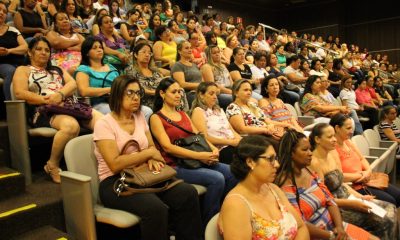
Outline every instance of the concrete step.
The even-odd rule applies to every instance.
[[[9,239],[14,238],[23,234],[45,226],[50,225],[65,232],[65,226],[62,199],[60,186],[58,184],[54,184],[46,175],[43,174],[39,176],[35,176],[34,182],[30,185],[26,187],[26,191],[19,195],[0,201],[0,239]]]
[[[25,191],[25,181],[24,176],[20,173],[12,169],[4,167],[0,167],[0,186],[1,192],[0,197],[0,201],[23,194]]]
[[[72,240],[75,238],[73,238],[66,233],[53,227],[49,225],[46,225],[46,226],[38,228],[18,236],[11,238],[11,240]]]

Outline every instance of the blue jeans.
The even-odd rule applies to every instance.
[[[229,165],[221,163],[219,163],[213,166],[202,167],[197,169],[189,169],[183,168],[178,166],[176,169],[177,173],[177,177],[182,179],[188,183],[201,185],[206,187],[207,191],[204,196],[203,206],[202,211],[203,209],[203,223],[205,227],[208,222],[215,214],[219,212],[221,204],[225,195],[236,185],[238,181],[234,177],[230,171]]]
[[[350,111],[349,115],[354,121],[355,127],[354,131],[354,135],[359,135],[363,133],[363,129],[358,117],[358,116],[355,110],[351,110],[351,113]]]
[[[16,69],[16,67],[12,65],[8,64],[0,64],[0,77],[4,78],[3,89],[5,100],[11,100],[11,96],[10,89],[12,81],[13,76]]]

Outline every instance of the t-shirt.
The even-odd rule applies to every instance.
[[[133,134],[130,134],[120,127],[116,120],[109,113],[102,118],[96,122],[93,133],[93,138],[94,142],[101,140],[115,140],[119,149],[120,153],[126,142],[132,139],[137,141],[141,149],[145,149],[148,148],[148,140],[145,133],[150,130],[149,129],[143,113],[139,111],[133,114],[135,121],[135,129]],[[114,174],[110,169],[100,152],[96,144],[95,145],[94,153],[98,162],[98,170],[99,180],[101,181]],[[132,146],[127,149],[126,152],[128,155],[139,151],[137,148]]]
[[[247,79],[252,79],[252,73],[250,68],[247,64],[243,64],[244,68],[244,69],[239,68],[233,61],[228,67],[229,72],[235,71],[239,71],[240,74],[242,78]]]
[[[379,132],[381,139],[387,141],[391,141],[386,135],[384,132],[384,129],[390,129],[394,132],[393,133],[397,139],[400,139],[400,131],[394,123],[389,123],[385,121],[382,121],[379,125]]]
[[[185,82],[200,83],[202,80],[202,75],[199,69],[196,64],[191,64],[191,66],[187,66],[181,63],[182,62],[179,62],[175,63],[171,70],[171,75],[172,75],[176,72],[184,72]]]
[[[356,95],[354,91],[353,90],[349,90],[344,88],[345,89],[342,89],[339,95],[339,96],[341,100],[346,100],[347,104],[350,108],[355,110],[359,109],[359,106],[357,102],[356,101]]]
[[[4,34],[0,36],[0,47],[9,48],[7,49],[14,48],[15,48],[19,46],[17,39],[17,37],[22,34],[14,27],[9,26],[7,30]],[[6,56],[0,56],[0,64],[1,64],[22,65],[24,61],[24,56],[22,55],[10,54]]]

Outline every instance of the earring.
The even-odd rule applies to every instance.
[[[254,167],[252,165],[251,170],[254,170]]]

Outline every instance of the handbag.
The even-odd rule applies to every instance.
[[[379,172],[372,172],[370,179],[367,183],[365,183],[366,186],[383,190],[387,189],[389,185],[389,177],[387,174]]]
[[[203,134],[196,134],[188,130],[183,128],[164,115],[160,112],[157,112],[158,115],[164,119],[171,125],[191,135],[185,138],[176,139],[173,144],[189,150],[197,152],[212,152],[211,148],[207,142]],[[207,165],[198,160],[187,158],[177,158],[176,160],[178,165],[184,168],[193,169],[201,168]]]
[[[152,193],[161,192],[169,189],[180,183],[184,180],[176,179],[175,177],[177,173],[173,168],[168,165],[166,165],[159,171],[150,170],[147,163],[144,163],[136,167],[132,167],[123,169],[120,174],[120,178],[115,181],[113,188],[115,193],[119,196],[128,196],[137,193]],[[132,146],[136,146],[139,152],[141,151],[140,147],[137,141],[132,139],[127,142],[120,153],[124,154],[128,148]]]
[[[78,120],[88,120],[92,119],[92,107],[88,104],[84,102],[78,100],[72,97],[65,99],[62,105],[54,105],[50,104],[44,105],[38,107],[38,112],[42,113],[43,114],[62,114],[71,116],[77,119]]]

